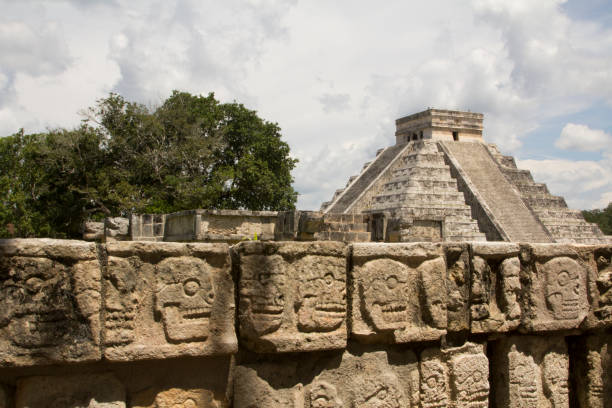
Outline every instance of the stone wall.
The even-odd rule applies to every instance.
[[[347,244],[333,241],[213,243],[121,242],[98,243],[42,239],[0,240],[0,407],[302,407],[612,407],[612,245],[594,246],[552,244],[474,243]]]

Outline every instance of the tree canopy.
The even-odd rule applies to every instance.
[[[596,223],[605,235],[612,235],[612,203],[611,201],[605,209],[584,210],[582,213],[585,219],[589,222]]]
[[[259,118],[257,113],[237,103],[219,103],[212,94],[201,96],[176,91],[158,107],[152,110],[141,104],[128,101],[118,94],[111,94],[86,111],[86,117],[79,127],[71,130],[61,129],[28,135],[22,131],[0,139],[0,237],[80,237],[82,221],[110,216],[124,216],[130,213],[164,213],[196,208],[268,210],[286,210],[295,208],[297,193],[293,190],[291,172],[297,161],[290,157],[290,148],[282,139],[278,125]]]

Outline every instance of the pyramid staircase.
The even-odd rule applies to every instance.
[[[457,189],[457,181],[451,177],[450,169],[445,163],[443,154],[438,149],[436,142],[430,141],[417,141],[408,143],[407,148],[393,167],[388,170],[388,177],[378,188],[376,194],[371,198],[369,213],[388,212],[392,217],[404,220],[438,220],[444,223],[444,241],[485,241],[485,235],[480,232],[476,221],[472,219],[470,207],[465,203],[465,196]]]
[[[545,184],[535,182],[529,170],[522,170],[517,168],[514,157],[502,155],[494,144],[488,144],[487,148],[497,163],[500,169],[506,178],[518,191],[525,204],[536,216],[556,243],[566,243],[596,244],[605,242],[604,235],[596,224],[588,223],[584,218],[579,210],[573,210],[568,208],[565,201],[562,197],[551,195]]]

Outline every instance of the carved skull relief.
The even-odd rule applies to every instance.
[[[65,334],[72,314],[70,280],[67,275],[64,266],[46,258],[31,258],[14,257],[3,259],[0,265],[0,327],[8,325],[12,341],[15,345],[27,348],[37,348],[57,345]]]
[[[353,402],[354,408],[400,408],[402,396],[400,384],[396,376],[389,373],[385,373],[375,377],[362,378],[357,381],[357,393]]]
[[[585,297],[584,295],[585,287],[581,280],[581,267],[577,262],[570,258],[566,257],[555,258],[545,263],[543,268],[545,272],[546,284],[546,303],[556,320],[564,320],[575,319],[579,317],[581,305]]]
[[[243,276],[241,280],[240,298],[242,319],[246,320],[246,324],[259,336],[274,332],[279,329],[282,323],[285,304],[285,266],[280,256],[271,256],[253,255],[242,259],[246,266],[243,270],[248,276]]]
[[[488,379],[489,375],[488,360],[484,354],[478,355],[461,355],[451,360],[453,377],[453,382],[452,382],[456,397],[456,407],[463,408],[486,408],[489,404],[489,392],[490,388]]]
[[[324,381],[319,381],[312,385],[309,396],[311,408],[339,408],[343,407],[343,403],[338,397],[336,387]]]
[[[167,338],[173,341],[186,341],[205,340],[209,335],[209,322],[212,306],[215,299],[215,291],[212,283],[210,266],[203,260],[193,257],[164,258],[157,266],[158,272],[158,289],[156,295],[156,308],[161,313]]]
[[[333,257],[325,257],[306,256],[294,265],[300,280],[298,290],[299,299],[296,303],[298,322],[298,327],[301,331],[308,332],[314,331],[327,332],[337,329],[344,321],[346,317],[346,290],[345,269],[344,260]]]
[[[538,408],[538,393],[539,395],[538,379],[539,373],[538,368],[534,361],[532,356],[526,355],[517,351],[513,345],[513,349],[509,354],[508,358],[510,362],[509,373],[510,393],[512,399],[517,403],[513,406],[528,408]]]
[[[446,372],[445,367],[439,361],[433,360],[423,361],[420,366],[421,372],[421,403],[423,408],[431,408],[446,407],[448,403],[448,392]]]
[[[109,262],[109,267],[105,275],[106,286],[105,305],[105,344],[122,344],[131,343],[134,339],[134,320],[139,299],[136,289],[137,276],[133,267],[127,259],[110,257]]]
[[[363,294],[362,298],[364,303],[365,312],[377,330],[392,330],[404,328],[407,324],[410,313],[416,314],[417,310],[410,310],[410,296],[416,295],[417,271],[397,261],[386,259],[378,259],[367,263],[364,267],[364,281],[360,285],[360,290]]]
[[[543,381],[546,394],[549,395],[554,408],[565,407],[569,406],[569,400],[568,396],[569,392],[568,384],[569,366],[568,356],[554,352],[550,352],[545,355],[543,363]]]

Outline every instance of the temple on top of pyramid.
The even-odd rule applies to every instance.
[[[479,113],[432,109],[396,119],[396,144],[379,150],[373,160],[365,164],[358,175],[350,177],[345,187],[336,191],[331,201],[322,204],[321,211],[325,214],[364,215],[367,220],[372,241],[403,242],[428,241],[487,241],[584,243],[588,244],[605,243],[607,239],[596,225],[585,221],[580,211],[569,209],[564,198],[550,194],[545,184],[535,182],[528,170],[518,169],[513,157],[502,155],[494,144],[487,144],[482,136],[483,115]]]

